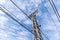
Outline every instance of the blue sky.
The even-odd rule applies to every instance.
[[[57,18],[48,0],[13,0],[27,15],[30,15],[35,9],[38,9],[39,11],[36,17],[38,24],[41,25],[40,29],[41,29],[42,32],[42,36],[44,40],[48,40],[49,39],[49,40],[60,40],[59,36],[60,37],[60,27],[59,27],[60,26],[60,23],[58,22]],[[32,34],[20,25],[10,18],[10,17],[9,17],[7,15],[0,10],[0,40],[32,40]],[[23,22],[24,24],[27,25],[27,27],[30,30],[32,29],[32,21],[29,18],[27,18],[27,16],[22,13],[10,0],[0,0],[0,7],[2,7],[1,5],[4,5],[5,8],[8,9],[12,13],[11,15],[14,14],[19,20],[18,20],[20,22],[20,21],[23,21],[21,23]],[[60,13],[60,0],[53,0],[56,6],[58,11]],[[55,25],[55,24],[57,24]],[[44,35],[46,35],[44,36]],[[45,37],[45,36],[47,36]],[[49,38],[47,39],[47,38]],[[54,22],[53,21],[54,21]],[[47,37],[47,38],[46,38]]]

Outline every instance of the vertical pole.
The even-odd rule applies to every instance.
[[[33,40],[43,40],[41,34],[41,33],[38,26],[37,22],[35,16],[36,18],[36,16],[35,12],[31,14],[32,18],[33,25],[32,30],[33,35],[34,33],[33,38]],[[34,35],[35,35],[35,36],[34,37]]]

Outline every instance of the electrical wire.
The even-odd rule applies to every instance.
[[[50,4],[53,9],[55,14],[56,14],[58,21],[60,22],[59,18],[60,16],[54,3],[53,0],[50,1],[50,0],[49,1]]]
[[[41,32],[43,36],[45,36],[47,40],[49,40],[49,39],[40,29],[40,33]]]
[[[18,5],[11,0],[10,1],[21,11],[31,20],[32,19],[28,16],[27,15]]]
[[[18,21],[9,14],[10,13],[18,19],[15,15],[14,15],[2,5],[2,7],[8,11],[9,13],[6,12],[7,15],[12,18],[12,19],[18,23],[19,23],[19,21]],[[34,35],[36,37],[34,34],[34,33],[31,32],[33,31],[31,31],[27,28],[25,27],[27,26],[28,27],[26,24],[26,26],[22,24],[20,22],[20,25],[24,27],[26,29]],[[3,9],[2,10],[5,12]],[[23,22],[22,21],[22,23],[23,23]]]
[[[13,16],[23,24],[24,24],[25,28],[26,26],[29,27],[26,25],[21,21],[14,15],[12,14],[14,13],[12,13],[2,5],[1,6],[5,9]]]
[[[59,33],[59,29],[58,29],[56,24],[55,23],[49,12],[47,8],[45,7],[47,9],[48,15],[48,17],[49,15],[56,28]],[[55,8],[59,16],[59,14],[57,10],[56,5]],[[54,2],[53,3],[55,6]],[[52,1],[53,0],[51,0],[51,1]]]
[[[48,15],[54,24],[54,25],[58,31],[59,32],[58,28],[57,27],[57,26],[54,21],[47,8],[44,6],[46,8],[47,12]],[[43,2],[42,4],[44,5]]]
[[[51,0],[53,4],[58,15],[60,17],[59,13],[53,1],[54,0]]]
[[[11,0],[10,1],[20,10],[31,20],[30,17],[28,17],[26,13],[15,3]],[[42,34],[48,39],[43,33]]]
[[[54,25],[56,28],[58,32],[59,32],[59,31],[56,24],[55,23],[49,12],[47,8],[45,7],[48,13],[47,12],[48,15],[51,19],[54,24]],[[43,33],[43,36],[44,34],[41,30],[41,33]],[[44,5],[44,4],[43,3],[43,5]],[[47,37],[47,39],[48,39],[48,38]]]
[[[0,3],[0,7],[1,6],[5,9],[10,13],[11,13],[11,16],[12,14],[15,18],[17,16],[14,15],[8,10],[2,5]],[[4,26],[6,26],[5,24]],[[16,30],[15,28],[14,30]],[[19,20],[19,19],[18,18],[18,20]],[[22,23],[23,23],[23,22],[22,21]],[[12,27],[12,29],[13,29],[13,28]],[[18,31],[18,30],[17,29],[17,31]]]
[[[53,23],[54,23],[54,25],[56,27],[57,31],[59,32],[58,28],[57,28],[57,25],[55,23],[48,10],[45,6],[46,10],[47,10],[48,17],[49,16]],[[57,8],[55,7],[55,8]],[[44,5],[44,4],[43,4]],[[57,9],[56,9],[57,10]],[[58,11],[57,12],[58,12]],[[59,15],[59,14],[58,15]]]
[[[24,13],[22,9],[20,9],[23,13]],[[29,18],[27,15],[26,16]],[[18,6],[18,8],[19,8],[19,7]]]
[[[48,15],[51,19],[54,24],[54,25],[56,28],[58,32],[60,31],[58,30],[57,25],[55,23],[48,10],[47,10],[48,13],[47,13]],[[47,9],[47,8],[46,8]]]
[[[5,13],[15,21],[19,24],[30,32],[34,35],[32,32],[23,25],[19,23],[20,22],[15,19],[10,15],[8,15],[10,14],[4,11],[6,10],[3,10],[0,6],[0,10],[4,12]]]
[[[32,32],[23,25],[17,20],[13,17],[7,12],[2,8],[0,7],[1,12],[2,11],[11,18],[15,21],[20,25],[26,29],[34,35]]]
[[[31,18],[31,15],[29,16],[19,7],[16,3],[11,0],[10,1],[21,11],[31,20],[30,16]],[[37,10],[34,11],[37,12],[38,8]],[[33,11],[33,13],[34,13],[34,12]]]

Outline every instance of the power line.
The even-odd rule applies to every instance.
[[[23,12],[23,10],[21,8],[20,10]],[[27,14],[26,16],[28,17]]]
[[[54,25],[56,28],[58,32],[60,31],[58,30],[57,26],[54,21],[53,18],[51,16],[47,8],[45,7],[47,9],[48,14],[50,17],[53,23],[54,23]],[[46,36],[42,31],[41,32],[49,40]],[[57,9],[56,10],[57,10]],[[58,12],[58,11],[57,11]],[[59,14],[58,15],[59,15]]]
[[[13,16],[18,20],[20,20],[14,15],[12,14],[14,13],[12,13],[2,5],[1,6],[5,9]],[[26,26],[29,27],[22,22],[22,21],[18,21],[20,22]]]
[[[46,37],[47,40],[49,40],[49,38],[40,30],[42,34]]]
[[[34,35],[32,32],[23,25],[18,21],[10,15],[10,14],[0,7],[1,12],[2,11],[10,17],[20,25],[26,29]]]
[[[48,13],[48,17],[49,15],[51,19],[54,24],[54,25],[58,31],[59,33],[59,31],[56,24],[55,23],[49,12]]]
[[[52,1],[49,0],[50,3],[56,15],[59,16],[59,14],[55,5],[53,1],[51,0]],[[57,12],[57,13],[56,14],[56,12]]]
[[[0,3],[0,7],[1,6],[5,9],[10,13],[12,14],[10,15],[13,15],[18,21],[19,19],[8,10],[2,5]],[[26,26],[28,27],[29,26],[25,25],[21,20],[20,22],[22,23]]]
[[[60,22],[59,18],[60,16],[54,3],[53,0],[50,1],[50,0],[49,1],[50,4],[53,9],[55,14],[56,14],[58,21]]]
[[[51,0],[54,6],[59,17],[60,17],[59,13],[53,1],[54,0]]]
[[[26,13],[15,3],[11,0],[10,1],[20,10],[31,20],[30,17],[28,17]],[[42,32],[42,34],[48,39],[46,36],[46,34],[45,36]]]
[[[31,19],[20,7],[15,3],[11,0],[10,1],[21,11],[31,20]]]
[[[2,11],[11,18],[15,21],[20,25],[26,29],[34,35],[32,32],[23,25],[17,20],[13,17],[7,12],[2,8],[0,7],[1,12]]]
[[[28,16],[27,15],[18,5],[11,0],[10,1],[21,11],[31,20],[32,19]]]
[[[1,6],[3,7],[3,8],[0,7],[0,10],[3,11],[6,14],[20,25],[26,29],[30,32],[35,36],[34,33],[31,32],[28,28],[26,28],[26,26],[28,27],[27,25],[24,25],[20,23],[20,22],[18,21],[19,19],[8,10],[2,4]],[[7,12],[4,10],[5,8],[8,12]],[[13,16],[10,15],[9,13],[11,13]],[[15,16],[15,18],[13,16]],[[16,17],[17,19],[15,19]],[[4,8],[4,9],[3,8]],[[8,12],[9,12],[9,13]],[[18,20],[17,19],[18,19]],[[23,23],[23,22],[22,23]]]
[[[47,8],[45,7],[47,10],[48,14],[50,17],[56,28],[58,32],[59,32],[59,31],[56,24],[55,23],[49,12]],[[59,15],[58,11],[57,10],[58,15]],[[56,11],[57,9],[55,6]],[[53,0],[51,0],[51,1],[52,1]],[[58,18],[58,20],[59,20],[59,19]]]
[[[58,32],[59,32],[59,31],[56,24],[55,23],[49,12],[47,8],[45,7],[47,11],[47,13],[50,18],[54,24],[54,25],[56,28]],[[44,4],[43,3],[43,5],[44,5]]]
[[[28,17],[26,13],[16,4],[12,0],[10,0],[17,8],[20,9],[23,13],[26,14],[26,16]],[[56,6],[54,5],[56,10],[57,10]],[[54,10],[54,7],[52,6],[52,3],[51,6],[53,7]],[[58,10],[57,12],[59,16]],[[57,14],[56,15],[57,16]],[[54,24],[56,24],[54,23]],[[53,2],[53,1],[52,2]],[[51,2],[50,2],[51,3]],[[54,3],[53,4],[54,4]],[[55,12],[56,13],[56,12]],[[51,16],[50,16],[51,17]],[[53,20],[52,21],[53,21]]]

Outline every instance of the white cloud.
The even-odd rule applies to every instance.
[[[19,32],[20,35],[27,36],[28,33],[29,35],[29,32],[25,31],[21,31],[23,32]]]
[[[4,0],[0,0],[0,4],[3,4],[7,1]]]
[[[17,37],[17,39],[22,40],[30,40],[28,36],[29,36],[30,33],[26,31],[22,31],[22,32],[17,33],[21,36]]]
[[[8,36],[3,30],[0,30],[0,38],[3,37],[1,38],[5,37],[9,37]]]
[[[25,20],[26,18],[26,16],[22,13],[20,13],[16,15],[20,20]]]
[[[16,1],[18,0],[13,1],[22,9],[25,10],[27,6],[28,10],[31,6],[31,8],[34,7],[38,7],[38,4],[42,3],[41,2],[41,0],[26,0],[22,2],[20,1],[22,0]]]
[[[22,36],[17,38],[19,39],[17,40],[31,40],[29,38]]]
[[[58,11],[60,15],[60,8]]]
[[[1,25],[5,24],[5,23],[8,19],[6,17],[2,16],[0,16],[0,24],[3,24]]]
[[[41,3],[41,0],[30,0],[35,3],[36,2],[37,3]]]
[[[20,2],[17,3],[20,5],[20,8],[25,9],[26,9],[25,6],[25,4]]]
[[[32,24],[32,21],[31,20],[27,20],[23,23],[28,24]]]
[[[50,40],[59,40],[59,32],[60,30],[59,29],[60,27],[59,27],[60,26],[55,15],[51,15],[51,17],[48,16],[47,13],[43,13],[43,16],[42,17],[43,17],[43,21],[42,22],[43,22],[43,26],[44,26],[42,30],[45,30],[48,36],[48,37]],[[53,23],[53,21],[52,21],[51,17],[53,18],[54,21],[54,23]],[[57,26],[58,24],[59,26]],[[54,23],[56,23],[54,24]],[[55,24],[57,24],[55,25]],[[51,13],[51,12],[50,12]],[[44,25],[45,25],[45,26]]]
[[[50,7],[50,3],[49,2],[45,2],[47,3],[44,3],[45,8],[46,7]]]
[[[58,32],[54,32],[50,34],[49,35],[50,40],[59,40],[59,33]],[[52,34],[52,35],[51,36],[51,34]]]
[[[55,4],[59,4],[60,6],[60,0],[53,0]]]
[[[13,25],[14,26],[9,26],[13,29],[19,30],[19,28]]]
[[[46,24],[46,26],[44,26],[45,28],[44,28],[45,30],[52,30],[54,32],[52,36],[52,32],[50,32],[51,36],[50,36],[50,40],[54,40],[55,39],[55,40],[58,40],[59,36],[58,32],[56,32],[57,29],[56,28],[53,23],[51,22],[51,20],[48,20],[48,17],[46,17],[47,15],[42,14],[44,15],[44,20]],[[41,3],[41,0],[31,0],[30,3],[27,3],[28,5],[25,4],[25,3],[22,3],[19,1],[17,3],[20,6],[20,8],[25,9],[26,6],[28,6],[29,11],[33,6],[31,6],[32,3],[31,2],[33,2],[33,5],[35,4],[36,8],[40,2]],[[17,37],[19,40],[29,40],[29,38],[25,36],[29,35],[29,33],[25,31],[23,31],[18,33],[19,34],[19,37]],[[6,17],[0,16],[0,24],[5,24],[6,21],[7,19],[5,18]],[[22,20],[24,19],[27,18],[25,17],[26,16],[20,13],[19,15],[16,15],[19,19],[22,19]],[[28,20],[25,21],[26,24],[31,24],[31,21]],[[6,36],[7,37],[6,33],[3,33],[3,32],[2,33],[0,32],[1,37],[4,34],[4,36]],[[47,6],[50,7],[49,3],[47,1],[45,5],[47,7]],[[54,20],[56,20],[56,17],[55,16],[52,16],[54,18]],[[0,4],[5,3],[2,1],[2,2],[0,2]],[[54,22],[58,25],[59,23],[57,23],[57,21]],[[13,26],[12,26],[13,28],[18,29],[19,29]],[[41,15],[38,14],[39,16]],[[0,13],[2,13],[1,11]],[[45,14],[47,14],[46,12]],[[13,32],[12,34],[14,34]],[[30,7],[31,6],[31,8]],[[30,9],[29,8],[30,8]],[[23,29],[22,29],[23,30]],[[49,34],[48,35],[49,35]]]
[[[41,0],[31,0],[32,3],[33,1],[33,5],[34,3],[37,8],[39,6],[37,5],[41,3]]]
[[[20,1],[15,0],[14,2],[22,9],[25,10],[26,8],[25,9],[26,3],[25,5],[23,1],[23,3]]]

